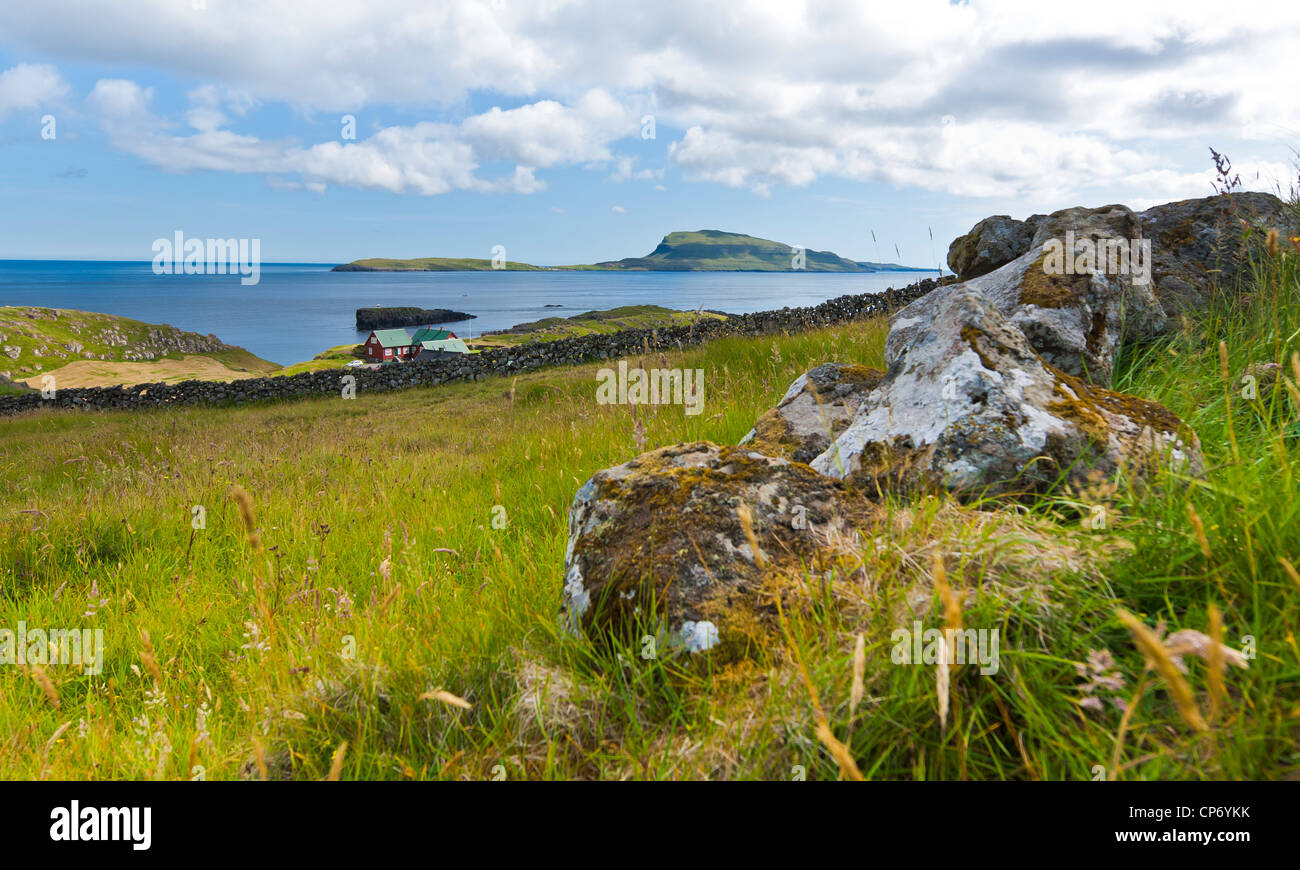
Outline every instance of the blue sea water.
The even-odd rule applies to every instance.
[[[357,307],[401,305],[449,309],[477,315],[476,319],[444,325],[463,338],[549,316],[564,316],[625,305],[655,304],[679,310],[702,308],[738,313],[816,304],[836,296],[902,287],[932,274],[916,272],[855,273],[519,272],[502,271],[393,273],[373,272],[332,272],[330,264],[263,264],[258,285],[242,286],[238,275],[154,275],[150,262],[0,260],[0,305],[31,305],[101,312],[218,336],[225,343],[241,346],[261,357],[284,365],[307,360],[328,347],[365,339],[354,327]]]

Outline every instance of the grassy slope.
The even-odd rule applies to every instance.
[[[290,365],[272,373],[278,376],[285,376],[324,369],[344,367],[347,362],[363,358],[355,352],[363,345],[351,344],[345,344],[329,348],[318,354],[311,360]]]
[[[212,380],[230,380],[266,374],[280,367],[236,346],[213,352],[193,353],[160,350],[152,361],[134,361],[124,358],[127,351],[149,348],[153,331],[176,337],[194,334],[166,325],[153,324],[107,314],[26,306],[0,307],[0,344],[21,349],[16,360],[0,355],[0,370],[10,371],[13,381],[29,380],[32,386],[39,387],[45,375],[54,374],[57,383],[65,387],[128,384],[164,381],[173,382],[195,377]],[[83,345],[79,351],[67,347],[74,343]],[[28,317],[26,312],[38,312],[40,316]],[[60,316],[49,316],[55,310]]]
[[[674,310],[655,305],[635,305],[597,311],[590,311],[566,317],[557,316],[517,325],[510,332],[485,335],[468,342],[469,346],[481,348],[519,345],[535,341],[547,341],[598,333],[606,334],[626,329],[635,329],[682,325],[688,323],[697,316],[695,312]],[[702,312],[700,318],[722,318],[722,315]]]
[[[569,500],[590,473],[658,445],[699,438],[734,443],[802,370],[830,358],[880,365],[885,326],[877,321],[773,340],[728,339],[666,359],[706,370],[706,412],[687,418],[679,407],[641,408],[642,439],[628,408],[594,403],[594,365],[386,395],[262,406],[87,415],[45,412],[0,423],[0,625],[103,627],[109,648],[103,675],[87,679],[74,668],[49,666],[50,696],[20,667],[0,667],[0,769],[6,777],[183,777],[198,763],[210,779],[259,774],[257,745],[269,776],[323,777],[344,740],[343,778],[787,777],[835,778],[838,766],[815,736],[809,698],[788,644],[775,637],[753,663],[714,667],[604,652],[555,631]],[[1256,359],[1289,359],[1300,322],[1300,287],[1293,267],[1283,283],[1263,282],[1252,317],[1234,321],[1208,314],[1193,336],[1121,361],[1120,388],[1161,400],[1196,427],[1211,464],[1205,481],[1172,486],[1162,499],[1115,493],[1106,529],[1084,531],[1064,498],[1039,504],[1031,515],[974,511],[933,500],[893,508],[890,528],[866,531],[862,564],[836,592],[791,615],[791,634],[834,732],[869,778],[1092,779],[1096,764],[1118,778],[1295,777],[1300,770],[1300,653],[1293,634],[1300,611],[1300,586],[1280,568],[1279,558],[1300,559],[1300,497],[1292,416],[1234,399],[1229,412],[1216,347],[1226,339],[1231,372]],[[1228,695],[1207,736],[1192,736],[1114,613],[1122,605],[1151,625],[1206,630],[1211,603],[1221,609],[1229,644],[1253,636],[1259,657],[1227,676]],[[938,722],[934,667],[890,665],[890,632],[912,617],[884,605],[910,587],[922,590],[915,618],[941,626],[942,606],[925,591],[934,551],[947,553],[949,579],[968,592],[964,624],[1002,628],[1001,671],[989,678],[966,666],[953,674],[947,728]],[[1113,652],[1133,715],[1080,709],[1076,664],[1102,648]],[[251,492],[264,552],[253,555],[229,493],[236,484]],[[856,712],[849,703],[855,636],[865,638],[864,698]],[[1188,657],[1190,689],[1208,712],[1206,667]],[[439,688],[470,700],[469,711],[421,695]],[[161,682],[155,687],[140,632],[148,630]],[[206,505],[206,529],[190,532],[191,506]],[[1205,524],[1204,546],[1189,521],[1189,504]],[[493,505],[506,509],[506,528],[492,528]],[[1286,298],[1275,319],[1271,300],[1283,286]],[[202,733],[195,716],[201,704],[210,710]]]

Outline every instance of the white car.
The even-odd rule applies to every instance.
[[[365,362],[362,360],[353,360],[346,363],[344,367],[359,367],[365,365]]]

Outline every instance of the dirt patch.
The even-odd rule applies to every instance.
[[[233,369],[210,357],[199,355],[188,355],[178,359],[163,359],[145,362],[131,362],[80,360],[50,371],[38,373],[21,382],[35,389],[42,389],[46,375],[54,375],[56,388],[89,387],[100,387],[149,383],[175,383],[187,380],[231,381],[264,376],[264,372],[241,371]]]

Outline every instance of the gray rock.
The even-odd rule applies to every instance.
[[[1251,258],[1269,229],[1277,229],[1284,239],[1297,235],[1297,215],[1274,195],[1260,192],[1246,192],[1165,203],[1137,213],[1119,204],[1095,209],[1071,208],[1047,216],[1035,215],[1022,222],[1003,215],[984,219],[949,246],[948,265],[963,281],[989,273],[1038,247],[1052,237],[1062,238],[1072,224],[1084,219],[1099,229],[1105,227],[1114,238],[1144,237],[1152,242],[1152,274],[1156,295],[1167,314],[1173,315],[1204,306],[1210,300],[1213,281],[1231,293],[1240,279],[1247,276]]]
[[[954,294],[945,294],[926,330],[908,329],[906,340],[893,340],[893,360],[885,380],[866,399],[850,427],[811,465],[817,471],[864,486],[869,494],[941,489],[964,495],[1027,493],[1047,489],[1063,478],[1078,487],[1123,471],[1136,481],[1147,479],[1159,468],[1173,468],[1195,475],[1204,467],[1197,438],[1177,417],[1156,403],[1092,386],[1044,362],[1018,327],[987,297],[969,286]]]
[[[902,347],[912,343],[919,332],[926,329],[938,310],[958,296],[973,291],[987,297],[1025,336],[1045,361],[1067,373],[1103,385],[1110,384],[1116,350],[1122,342],[1149,339],[1165,329],[1165,314],[1155,294],[1150,274],[1139,274],[1138,264],[1151,262],[1139,252],[1125,271],[1122,263],[1093,262],[1094,270],[1069,275],[1084,250],[1102,251],[1105,244],[1117,243],[1132,251],[1134,239],[1140,239],[1141,228],[1136,216],[1123,206],[1109,206],[1098,209],[1067,209],[1041,219],[1029,248],[1015,259],[989,273],[962,283],[947,285],[910,304],[894,316],[886,347],[886,363],[893,365]]]
[[[597,473],[578,490],[570,511],[561,614],[567,628],[596,637],[615,635],[634,642],[648,634],[664,644],[696,652],[717,646],[719,655],[740,654],[773,626],[775,597],[785,593],[779,577],[833,566],[834,543],[876,509],[864,500],[847,498],[843,485],[803,465],[742,448],[700,442],[659,449]],[[749,510],[757,554],[737,510],[743,505]]]
[[[1042,216],[1037,214],[1024,221],[1018,221],[1006,215],[999,215],[983,219],[973,227],[971,231],[953,241],[950,246],[947,259],[950,269],[963,281],[986,274],[1012,261],[1027,251]]]
[[[1257,255],[1269,229],[1277,229],[1284,240],[1297,235],[1297,215],[1275,196],[1265,193],[1237,193],[1227,197],[1221,195],[1168,203],[1145,210],[1139,216],[1144,233],[1152,239],[1157,293],[1167,312],[1173,315],[1204,307],[1212,299],[1212,286],[1215,282],[1231,296],[1239,289],[1239,282],[1249,277],[1251,260]]]
[[[833,362],[821,365],[800,376],[789,388],[777,407],[763,415],[740,443],[767,455],[807,463],[827,449],[834,438],[849,425],[863,399],[884,377],[883,372],[863,366]]]

